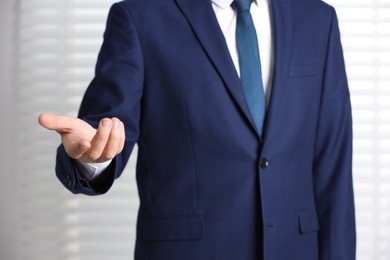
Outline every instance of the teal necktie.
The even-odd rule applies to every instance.
[[[237,16],[236,37],[238,53],[239,57],[240,75],[241,80],[245,97],[254,122],[260,135],[262,134],[264,120],[266,107],[265,98],[262,79],[260,58],[256,32],[250,11],[252,0],[235,0],[232,4],[233,9],[237,10]]]

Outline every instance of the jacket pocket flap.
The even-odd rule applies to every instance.
[[[184,217],[158,218],[139,218],[137,225],[137,238],[141,240],[159,241],[168,240],[199,240],[202,236],[204,232],[204,221],[203,216],[186,216]]]
[[[289,71],[289,76],[292,77],[306,77],[313,76],[317,75],[319,70],[320,66],[319,64],[305,64],[301,65],[294,65],[290,66]]]
[[[309,233],[311,232],[315,232],[319,230],[319,225],[317,215],[315,211],[313,210],[306,210],[308,211],[303,211],[299,213],[299,229],[301,234]]]

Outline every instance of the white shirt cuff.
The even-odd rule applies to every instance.
[[[101,174],[110,164],[113,161],[111,160],[100,163],[85,163],[78,160],[75,160],[78,165],[80,169],[80,174],[85,178],[89,181]]]

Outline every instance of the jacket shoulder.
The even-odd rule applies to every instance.
[[[315,14],[326,14],[331,15],[334,11],[334,7],[331,5],[321,0],[291,0],[289,1],[293,1],[293,5],[297,11],[298,10],[299,10],[306,13],[306,14],[310,13]]]

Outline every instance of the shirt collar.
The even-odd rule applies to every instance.
[[[222,9],[224,9],[230,7],[233,1],[234,0],[211,0],[214,4],[218,6]],[[254,3],[257,4],[257,0],[253,0]]]
[[[230,6],[233,1],[231,0],[211,0],[214,4],[218,6],[222,9],[224,9]]]

